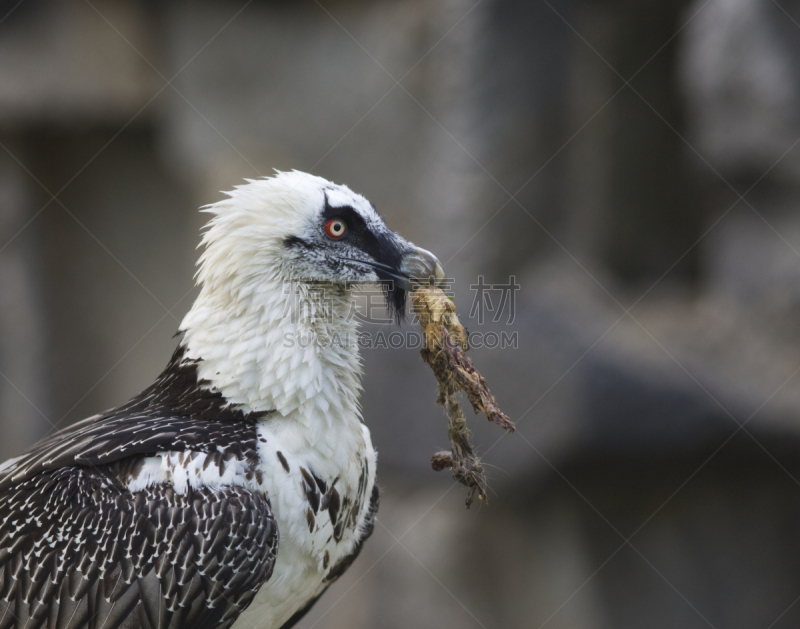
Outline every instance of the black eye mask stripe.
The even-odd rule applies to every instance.
[[[292,235],[284,239],[283,244],[288,248],[293,248],[293,247],[306,249],[307,250],[313,249],[314,245],[303,239],[297,236]]]
[[[322,216],[323,225],[333,218],[340,218],[347,224],[347,232],[341,240],[362,251],[381,266],[373,266],[382,286],[388,308],[398,323],[404,318],[407,295],[405,290],[397,286],[395,279],[399,276],[401,262],[404,251],[398,247],[396,239],[390,231],[383,229],[377,233],[369,228],[361,215],[353,208],[349,206],[333,207],[329,204],[326,194],[325,207]]]
[[[382,229],[377,233],[368,227],[363,217],[351,206],[331,207],[326,197],[326,204],[322,216],[322,225],[326,224],[331,218],[341,218],[347,226],[347,232],[341,241],[348,241],[351,245],[364,252],[374,260],[391,268],[398,270],[404,251],[398,247],[393,234],[386,229]]]
[[[325,207],[320,218],[319,231],[324,236],[325,226],[330,219],[339,218],[346,224],[346,232],[344,236],[336,240],[323,236],[328,242],[324,249],[333,252],[341,244],[345,243],[365,253],[373,263],[355,260],[346,260],[347,256],[337,256],[336,259],[349,263],[354,263],[371,267],[381,283],[387,305],[394,318],[399,322],[404,318],[407,296],[406,291],[398,286],[395,280],[401,276],[400,266],[404,252],[393,233],[381,226],[376,230],[370,229],[363,217],[351,206],[332,207],[325,196]],[[286,238],[283,244],[288,248],[296,248],[312,251],[320,249],[320,244],[294,235]]]

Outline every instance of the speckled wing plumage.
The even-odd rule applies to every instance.
[[[245,413],[227,404],[221,394],[202,387],[194,363],[184,360],[184,347],[179,345],[165,369],[152,385],[125,405],[79,422],[38,443],[24,455],[13,460],[10,466],[0,472],[0,488],[9,483],[17,483],[45,469],[55,469],[69,465],[99,465],[117,461],[131,460],[137,455],[147,456],[159,451],[191,451],[211,454],[210,462],[220,465],[234,458],[254,462],[257,457],[256,420],[268,413]]]
[[[0,509],[0,628],[22,629],[123,628],[229,628],[271,573],[277,548],[277,530],[267,501],[242,487],[200,488],[180,496],[167,486],[155,486],[131,495],[112,475],[93,467],[71,467],[39,473],[5,494]]]
[[[220,395],[199,386],[193,365],[182,361],[181,347],[155,384],[124,406],[81,422],[42,442],[0,471],[0,628],[52,629],[219,628],[230,626],[272,574],[279,536],[268,498],[239,486],[199,487],[180,494],[167,484],[157,484],[132,494],[127,483],[136,476],[144,458],[160,451],[205,453],[205,462],[222,470],[233,460],[253,462],[257,456],[256,413],[246,415],[226,405]]]

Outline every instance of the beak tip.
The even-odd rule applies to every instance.
[[[401,271],[409,280],[408,284],[417,287],[423,284],[429,283],[440,287],[444,285],[445,273],[442,266],[437,258],[433,254],[426,250],[418,247],[414,247],[405,254],[401,267]]]
[[[442,266],[437,259],[436,263],[433,276],[434,280],[434,285],[437,286],[442,287],[445,283],[446,276]]]

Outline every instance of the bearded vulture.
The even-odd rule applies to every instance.
[[[353,561],[373,528],[378,502],[375,453],[359,407],[361,369],[352,294],[354,283],[381,283],[391,310],[401,317],[412,280],[441,281],[444,273],[435,257],[391,231],[365,197],[315,176],[293,171],[239,185],[226,199],[203,209],[213,215],[204,232],[197,276],[200,294],[179,327],[180,342],[164,371],[151,386],[125,404],[57,432],[0,467],[0,628],[206,629],[230,627],[252,602],[249,616],[262,628],[291,628]]]

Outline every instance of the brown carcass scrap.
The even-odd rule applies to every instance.
[[[431,367],[437,380],[439,392],[437,402],[443,406],[449,422],[448,431],[452,450],[438,452],[433,455],[431,463],[434,470],[452,469],[454,479],[468,487],[469,491],[466,501],[467,509],[471,505],[476,492],[480,500],[486,500],[487,483],[482,464],[471,443],[465,416],[457,398],[458,391],[464,391],[475,412],[483,412],[490,421],[499,425],[509,432],[514,432],[514,423],[500,410],[483,377],[475,368],[465,353],[469,348],[467,334],[456,314],[454,304],[442,290],[433,286],[423,286],[416,289],[412,296],[414,311],[420,323],[425,340],[421,354],[424,361]]]

